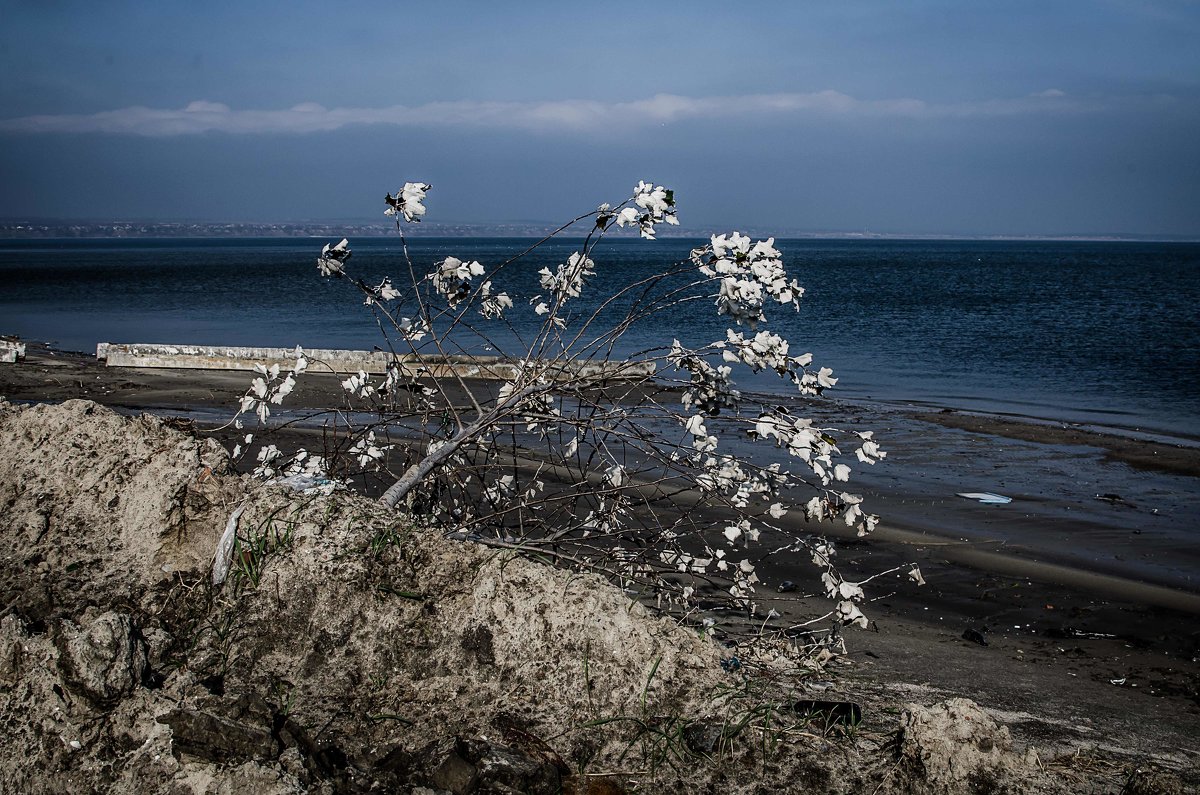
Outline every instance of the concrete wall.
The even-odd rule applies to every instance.
[[[19,360],[25,358],[26,348],[25,344],[17,341],[0,339],[0,363],[15,363]]]
[[[252,370],[255,364],[270,366],[277,363],[282,369],[290,369],[295,363],[294,349],[254,347],[99,343],[96,358],[106,361],[107,366],[196,369]],[[493,356],[424,356],[402,355],[395,358],[403,376],[414,377],[424,374],[435,378],[454,377],[513,380],[520,370],[517,362]],[[304,349],[312,372],[354,373],[361,370],[371,374],[384,374],[393,358],[391,354],[375,351]],[[643,379],[654,375],[655,365],[649,362],[586,362],[567,362],[558,371],[558,378],[580,378],[591,380]]]

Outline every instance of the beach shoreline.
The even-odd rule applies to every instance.
[[[1015,418],[945,408],[911,413],[914,418],[948,427],[1026,441],[1048,444],[1091,446],[1104,450],[1106,460],[1125,464],[1138,469],[1200,478],[1200,445],[1189,437],[1180,437],[1171,442],[1160,434],[1142,434],[1118,428],[1106,428],[1025,417]]]
[[[948,456],[957,470],[985,449],[1000,457],[1017,453],[1016,449],[996,446],[1006,439],[1056,452],[1069,451],[1073,459],[1088,459],[1101,468],[1121,463],[1131,469],[1181,478],[1177,482],[1200,492],[1200,453],[1200,447],[1139,440],[1089,429],[946,409],[931,411],[892,406],[883,411],[836,399],[806,406],[818,421],[877,429],[877,436],[890,450],[890,458],[876,467],[856,466],[852,486],[868,495],[883,521],[873,537],[897,544],[942,546],[964,565],[971,559],[1000,561],[995,546],[1029,557],[1023,545],[1010,539],[974,538],[968,528],[943,521],[934,514],[955,513],[958,508],[979,513],[973,502],[943,491],[938,497],[957,497],[935,508],[925,504],[912,505],[911,483],[901,479],[905,469],[923,466],[920,478],[929,480],[936,455]],[[88,353],[62,351],[33,341],[23,362],[0,368],[0,395],[17,402],[56,402],[83,397],[128,413],[144,411],[190,419],[201,432],[227,436],[229,441],[242,434],[229,426],[252,375],[244,371],[109,367]],[[308,371],[286,406],[276,409],[276,420],[322,410],[343,411],[349,408],[338,376],[313,370]],[[1035,556],[1046,572],[1079,567],[1109,582],[1131,581],[1200,596],[1200,579],[1193,585],[1157,581],[1100,565],[1072,566],[1070,557]],[[1095,502],[1118,509],[1120,522],[1136,517],[1139,507],[1119,494],[1090,495]],[[930,437],[929,425],[949,430],[951,437]],[[830,531],[849,540],[855,536],[834,525]],[[1009,478],[1001,483],[1012,491],[1023,484]],[[745,446],[744,452],[764,452],[763,446]],[[984,515],[1002,516],[1001,510],[988,510]]]
[[[908,505],[910,481],[888,499],[889,476],[872,471],[864,484],[885,521],[873,537],[840,539],[840,567],[851,579],[907,562],[919,564],[929,584],[920,589],[889,580],[873,583],[873,602],[863,607],[873,621],[869,631],[847,631],[847,681],[866,688],[925,688],[931,692],[969,695],[990,709],[1027,716],[1030,732],[1063,731],[1046,722],[1049,715],[1095,732],[1111,731],[1129,745],[1161,743],[1198,756],[1200,749],[1192,738],[1200,735],[1200,590],[1116,575],[1101,564],[1086,568],[1080,561],[1039,554],[1036,546],[990,541],[948,528],[935,514],[1001,516],[998,512],[951,495],[945,508],[926,502]],[[147,412],[210,418],[223,409],[230,419],[250,379],[246,372],[108,369],[85,354],[68,353],[30,344],[25,362],[0,366],[0,394],[12,401],[55,402],[84,397],[127,413]],[[918,412],[907,432],[922,439],[922,423],[996,444],[1023,431],[1011,421]],[[337,405],[342,393],[336,378],[309,373],[294,394],[298,406]],[[813,576],[803,562],[782,565],[770,560],[762,571],[768,582]],[[828,608],[821,598],[784,602],[784,619],[806,620]],[[1050,447],[1076,449],[1079,433],[1062,428]],[[1181,471],[1163,477],[1194,479],[1196,462],[1186,462]],[[1098,467],[1133,469],[1095,452]],[[1117,517],[1138,515],[1121,506],[1096,502]],[[1168,704],[1174,724],[1163,726],[1159,717]],[[1028,445],[1046,442],[1019,437],[1013,442]]]

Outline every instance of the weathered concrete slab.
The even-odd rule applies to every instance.
[[[25,358],[26,348],[25,343],[19,342],[14,340],[0,339],[0,363],[15,363]]]
[[[371,374],[383,374],[394,361],[404,377],[428,376],[437,378],[454,377],[512,380],[519,374],[521,363],[493,356],[393,356],[386,352],[324,349],[303,349],[313,372],[355,373],[361,370]],[[258,347],[101,343],[97,346],[97,358],[106,361],[107,366],[196,369],[251,370],[257,364],[269,366],[277,364],[285,370],[295,364],[295,349]],[[567,362],[549,375],[557,380],[582,379],[590,381],[613,380],[637,380],[651,377],[656,369],[651,362],[589,362]]]

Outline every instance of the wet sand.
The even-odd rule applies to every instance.
[[[871,629],[846,633],[850,654],[843,688],[888,691],[902,696],[906,689],[968,696],[1016,721],[1016,731],[1046,742],[1111,744],[1130,753],[1169,753],[1200,760],[1200,558],[1186,531],[1199,515],[1200,481],[1195,451],[1129,441],[1072,428],[1023,427],[1016,419],[894,411],[834,404],[829,411],[877,431],[892,453],[886,463],[856,471],[854,483],[885,521],[870,539],[841,539],[841,567],[849,579],[910,561],[919,564],[929,585],[917,589],[898,577],[874,582]],[[192,418],[197,429],[213,428],[229,417],[251,378],[246,372],[108,369],[87,355],[53,351],[31,344],[26,362],[0,365],[0,394],[11,400],[50,402],[83,397],[132,413],[147,411]],[[310,374],[292,395],[296,407],[337,407],[344,399],[336,378]],[[769,563],[762,573],[772,580],[810,581],[811,567],[786,561]],[[956,491],[997,491],[1015,497],[1011,506],[986,506],[954,496]],[[820,599],[779,602],[787,617],[808,618],[827,608]]]
[[[914,418],[951,428],[1043,444],[1088,446],[1103,449],[1106,461],[1124,463],[1137,469],[1196,477],[1200,477],[1200,446],[1193,440],[1191,444],[1162,442],[1149,436],[1119,435],[1073,425],[973,414],[945,409],[912,414]]]

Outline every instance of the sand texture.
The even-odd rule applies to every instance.
[[[59,405],[0,405],[0,548],[7,563],[0,581],[0,779],[6,792],[219,793],[368,792],[762,792],[1075,792],[1083,780],[1115,792],[1128,780],[1176,791],[1197,781],[1186,755],[1131,759],[1078,748],[1039,753],[972,701],[898,698],[894,690],[829,683],[835,672],[778,661],[727,672],[729,650],[653,614],[604,581],[423,532],[418,521],[352,495],[308,496],[258,484],[229,471],[223,449],[154,417],[124,418],[90,401],[71,400]],[[243,505],[229,578],[218,588],[210,582],[213,552],[232,512]],[[849,727],[813,702],[857,705],[863,715]]]

